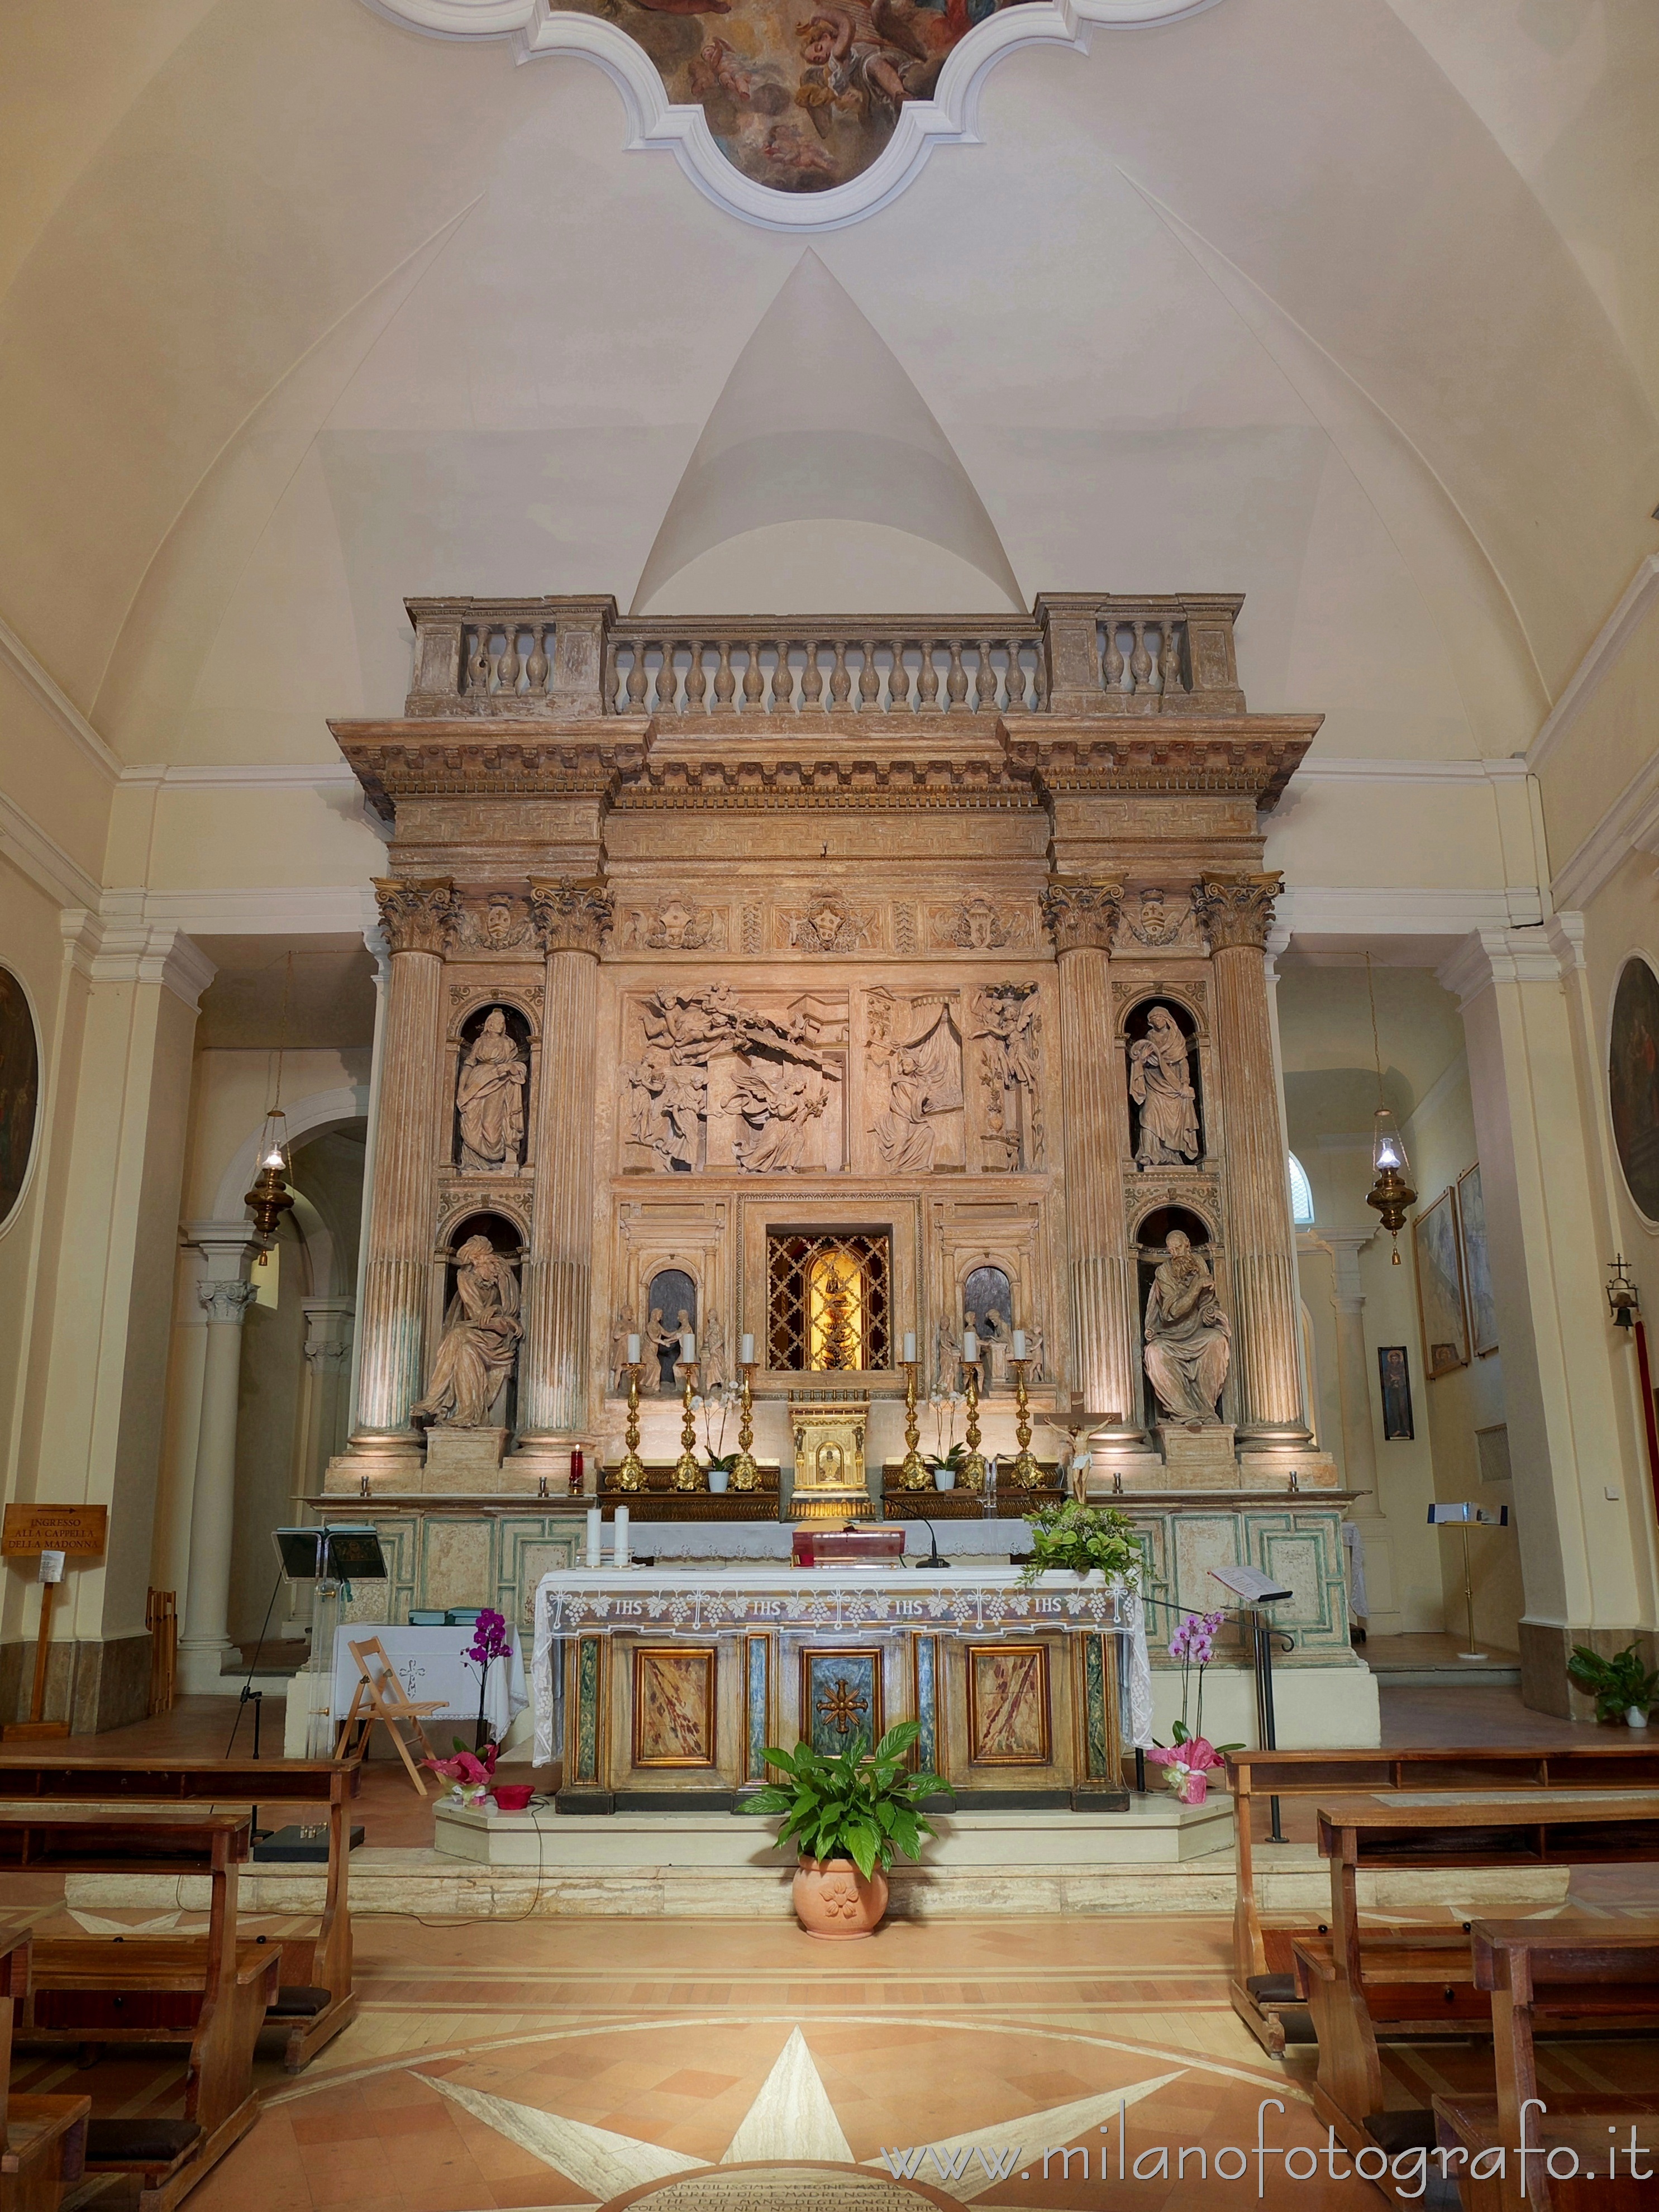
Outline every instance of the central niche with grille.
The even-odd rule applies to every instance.
[[[768,1231],[769,1364],[775,1371],[852,1371],[890,1367],[890,1255],[888,1232],[800,1229]]]

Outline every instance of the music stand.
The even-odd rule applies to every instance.
[[[1475,1639],[1469,1534],[1470,1526],[1508,1526],[1510,1508],[1505,1504],[1493,1510],[1471,1502],[1448,1503],[1437,1502],[1429,1505],[1426,1517],[1431,1525],[1455,1525],[1462,1529],[1463,1559],[1463,1580],[1468,1649],[1455,1655],[1465,1663],[1486,1663],[1489,1655],[1474,1648]]]
[[[332,1680],[335,1638],[343,1596],[349,1601],[352,1580],[387,1579],[387,1568],[377,1528],[371,1523],[352,1522],[278,1528],[272,1533],[283,1573],[289,1581],[313,1583],[309,1671]],[[306,1756],[309,1759],[332,1757],[331,1699],[319,1712],[313,1699],[307,1718]]]
[[[1292,1590],[1273,1576],[1246,1564],[1210,1568],[1209,1574],[1237,1597],[1248,1614],[1252,1633],[1259,1742],[1263,1749],[1277,1748],[1272,1674],[1272,1641],[1275,1632],[1261,1607],[1291,1596]],[[1270,1796],[1271,1824],[1267,1842],[1286,1842],[1281,1832],[1279,1796]]]

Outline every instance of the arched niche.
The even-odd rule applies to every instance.
[[[1139,1355],[1144,1343],[1144,1323],[1148,1297],[1157,1270],[1166,1255],[1166,1238],[1176,1230],[1186,1234],[1194,1249],[1208,1265],[1223,1310],[1228,1307],[1221,1253],[1212,1223],[1191,1206],[1166,1203],[1152,1206],[1139,1218],[1133,1231],[1137,1279],[1136,1312],[1137,1364],[1141,1376],[1143,1422],[1151,1433],[1165,1417]],[[1224,1389],[1220,1413],[1224,1420],[1226,1392]]]
[[[505,1212],[479,1206],[456,1216],[448,1225],[434,1274],[437,1293],[428,1329],[422,1389],[429,1378],[457,1289],[457,1257],[472,1237],[481,1236],[513,1266],[520,1284],[520,1319],[523,1321],[523,1264],[526,1250],[520,1225]],[[517,1361],[490,1407],[488,1425],[516,1431],[519,1370]]]
[[[507,998],[484,996],[458,1024],[452,1042],[452,1160],[465,1172],[515,1174],[526,1158],[532,1081],[535,1069],[534,1031],[527,1014]],[[500,1036],[510,1041],[514,1052],[510,1055],[491,1044],[489,1058],[469,1064],[477,1045],[499,1016]],[[464,1107],[481,1121],[485,1148],[476,1153],[469,1152],[463,1124]],[[504,1147],[499,1162],[492,1156],[497,1141]]]
[[[659,1268],[646,1283],[645,1341],[641,1348],[648,1370],[653,1359],[657,1363],[657,1389],[663,1394],[672,1395],[678,1387],[673,1370],[677,1354],[675,1343],[653,1345],[648,1337],[655,1317],[661,1330],[672,1337],[686,1327],[695,1331],[700,1327],[699,1285],[691,1273],[679,1264]]]
[[[1197,1012],[1181,992],[1152,988],[1126,1008],[1121,1026],[1128,1109],[1130,1152],[1142,1172],[1198,1167],[1211,1149],[1200,1045],[1202,1026]],[[1194,1126],[1189,1136],[1190,1151],[1171,1139],[1179,1133],[1166,1121],[1174,1103],[1168,1093],[1173,1052],[1167,1047],[1154,1057],[1155,1031],[1164,1037],[1177,1034],[1184,1048],[1186,1079],[1192,1090],[1191,1111]]]

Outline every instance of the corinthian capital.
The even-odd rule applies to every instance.
[[[256,1286],[246,1280],[207,1280],[198,1285],[198,1297],[207,1313],[210,1323],[241,1323],[247,1308],[258,1296]]]
[[[1195,915],[1213,951],[1241,945],[1264,951],[1273,919],[1273,901],[1283,888],[1283,876],[1273,874],[1206,875],[1193,885],[1191,896]]]
[[[1121,884],[1055,878],[1042,890],[1041,903],[1045,923],[1058,952],[1085,947],[1110,951],[1121,915],[1123,890]]]
[[[604,933],[611,925],[614,904],[613,896],[600,878],[532,880],[529,902],[532,921],[544,955],[568,949],[598,955]]]
[[[382,928],[392,953],[416,951],[443,956],[448,952],[460,915],[460,901],[449,878],[419,879],[374,879]]]

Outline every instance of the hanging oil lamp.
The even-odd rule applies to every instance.
[[[1393,1242],[1392,1265],[1401,1265],[1397,1237],[1418,1194],[1411,1184],[1409,1162],[1395,1115],[1383,1102],[1383,1088],[1370,957],[1367,951],[1365,960],[1368,995],[1373,1033],[1374,1060],[1377,1083],[1378,1103],[1373,1116],[1372,1157],[1374,1180],[1364,1202],[1379,1214],[1381,1225],[1389,1231]]]
[[[288,1037],[294,957],[291,950],[286,957],[281,1024],[272,1102],[264,1120],[258,1147],[258,1168],[252,1188],[244,1194],[244,1202],[250,1209],[259,1233],[267,1238],[274,1235],[283,1214],[293,1208],[295,1200],[287,1187],[289,1175],[289,1143],[285,1116],[280,1105],[283,1064]]]

